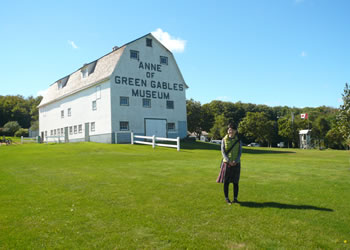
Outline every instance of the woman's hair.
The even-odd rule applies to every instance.
[[[237,130],[237,126],[235,124],[231,123],[227,126],[227,129],[232,128],[230,129]]]

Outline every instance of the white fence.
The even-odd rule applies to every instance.
[[[155,137],[155,135],[151,136],[146,136],[134,135],[134,133],[131,133],[131,144],[139,143],[140,144],[152,145],[153,149],[156,146],[168,147],[177,148],[177,151],[180,151],[180,138],[178,137],[175,139],[159,137]],[[176,142],[176,145],[170,144],[157,143],[157,141],[165,141]],[[152,140],[152,142],[134,140],[134,138],[145,139]]]
[[[21,136],[21,144],[26,143],[33,143],[33,142],[35,143],[36,142],[37,144],[38,140],[38,136],[34,137],[25,137]]]
[[[65,141],[65,136],[63,135],[57,135],[55,136],[45,136],[45,138],[44,142],[49,143],[49,142],[52,143],[64,143]]]

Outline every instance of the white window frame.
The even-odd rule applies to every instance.
[[[139,51],[135,50],[130,50],[130,58],[132,59],[139,60]],[[136,57],[132,56],[135,55],[136,55]]]
[[[82,124],[79,124],[78,130],[79,134],[82,133]]]
[[[160,56],[160,64],[167,65],[168,65],[168,57],[164,56]],[[165,61],[164,63],[162,60],[163,58]]]
[[[87,78],[89,76],[89,72],[88,67],[86,67],[81,70],[82,76],[82,78]]]
[[[120,96],[120,106],[129,106],[129,97],[124,96]],[[123,99],[127,100],[127,104],[122,104],[122,99]]]
[[[97,101],[95,100],[93,101],[92,102],[92,109],[93,111],[97,110]]]
[[[91,122],[90,126],[91,128],[91,132],[94,132],[95,130],[95,122]]]
[[[166,103],[166,108],[169,109],[174,109],[174,101],[172,100],[167,100]],[[167,104],[172,103],[172,107],[167,106],[169,105]]]
[[[61,110],[61,118],[64,118],[64,110]]]
[[[100,86],[96,86],[96,100],[101,99],[101,86],[99,85]]]
[[[120,127],[120,131],[129,131],[129,121],[120,121],[120,125],[119,123]],[[122,124],[123,123],[125,124]],[[124,126],[125,125],[127,126]]]
[[[71,125],[69,128],[69,134],[72,135],[73,133],[73,127]]]
[[[151,38],[146,38],[146,46],[149,47],[153,47],[153,43],[152,45],[153,42]]]
[[[71,108],[68,108],[67,113],[68,113],[68,117],[71,117]]]
[[[77,125],[74,125],[74,134],[77,134]]]
[[[143,98],[142,101],[142,106],[145,108],[151,108],[152,104],[151,106],[151,99],[149,98]],[[149,101],[149,106],[147,106],[145,105],[145,101]]]
[[[168,130],[171,131],[175,131],[176,130],[175,125],[175,123],[173,122],[169,122],[168,124],[167,122]],[[169,125],[172,124],[173,126],[173,128],[170,128]]]

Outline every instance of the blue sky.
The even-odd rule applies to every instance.
[[[164,44],[172,50],[186,82],[189,86],[186,95],[203,104],[215,100],[261,104],[272,106],[318,107],[323,105],[339,107],[345,83],[350,81],[350,1],[310,0],[184,1],[105,1],[21,1],[14,0],[2,2],[0,10],[0,55],[1,59],[0,76],[0,95],[11,95],[36,96],[57,80],[75,71],[85,63],[90,62],[110,52],[113,46],[120,46],[151,32],[158,31],[157,35],[162,35]]]

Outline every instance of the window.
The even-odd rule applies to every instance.
[[[168,108],[166,109],[174,109],[174,101],[167,101],[166,107]]]
[[[82,124],[80,124],[79,127],[79,133],[82,133]]]
[[[54,134],[56,137],[56,129],[54,129]]]
[[[96,89],[96,100],[100,99],[101,97],[101,86],[97,86]]]
[[[168,57],[162,56],[160,56],[160,64],[163,64],[168,65]]]
[[[92,110],[97,110],[97,107],[96,100],[94,101],[92,101]]]
[[[146,46],[151,47],[152,47],[152,39],[148,38],[146,38]]]
[[[81,70],[82,76],[82,78],[84,78],[88,77],[88,68],[85,68]]]
[[[51,136],[53,136],[53,130],[51,130],[50,133]]]
[[[91,130],[92,132],[95,131],[95,122],[91,122]]]
[[[130,50],[130,58],[133,59],[139,60],[139,52],[134,50]]]
[[[60,129],[57,129],[57,135],[60,136]]]
[[[77,126],[75,124],[74,129],[74,134],[77,134]]]
[[[64,130],[65,129],[61,128],[61,135],[64,135]]]
[[[68,117],[72,116],[71,115],[71,108],[68,108],[67,114],[68,112]]]
[[[73,132],[73,127],[71,125],[69,128],[69,132],[72,136]]]
[[[45,137],[47,137],[47,131],[45,131]]]
[[[167,124],[168,126],[168,130],[175,130],[175,123],[169,123]]]
[[[147,108],[151,108],[151,99],[143,98],[143,107]]]
[[[129,106],[129,97],[120,96],[120,106]]]
[[[125,121],[121,121],[120,124],[120,131],[128,131],[129,129],[129,122]]]
[[[61,118],[64,118],[64,110],[61,110]]]

